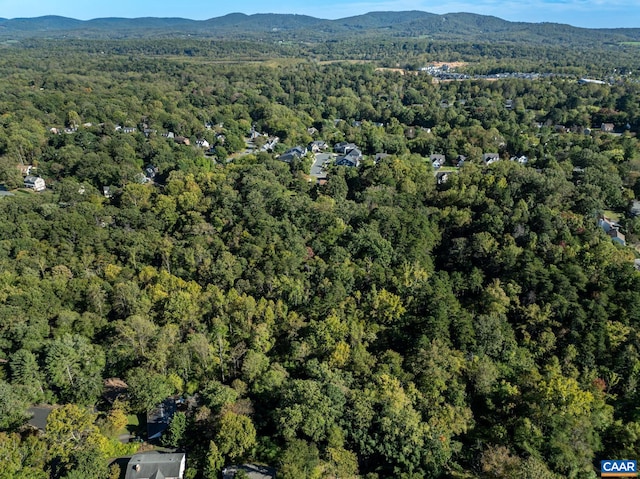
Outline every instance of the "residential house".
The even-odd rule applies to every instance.
[[[265,135],[264,135],[256,130],[254,127],[252,127],[249,133],[249,138],[250,140],[254,140]]]
[[[158,168],[150,164],[146,166],[144,170],[144,174],[146,178],[151,179],[155,178],[158,172]]]
[[[349,150],[347,154],[337,159],[336,160],[335,164],[339,166],[358,167],[363,157],[361,152],[358,148],[354,148]]]
[[[175,398],[170,397],[167,398],[155,408],[147,412],[147,438],[150,440],[160,438],[165,430],[167,429],[177,409],[177,403]]]
[[[446,160],[445,155],[439,154],[431,154],[430,156],[430,160],[434,169],[438,169],[444,165]]]
[[[261,147],[261,151],[271,151],[275,148],[279,141],[279,137],[268,137],[266,143]]]
[[[103,186],[103,194],[105,198],[109,199],[113,197],[113,187],[111,186]]]
[[[607,132],[609,133],[614,132],[615,126],[613,123],[602,123],[601,126],[601,131],[603,132]]]
[[[278,157],[278,159],[285,162],[290,163],[296,159],[302,158],[307,152],[307,149],[301,146],[297,146],[290,149]]]
[[[238,472],[243,471],[245,476],[249,479],[274,479],[276,475],[276,471],[272,468],[266,466],[251,464],[245,464],[241,465],[236,465],[225,467],[222,471],[222,479],[234,479]]]
[[[144,128],[143,130],[143,134],[147,137],[149,137],[157,133],[157,130],[149,128]]]
[[[17,164],[16,166],[23,176],[27,176],[31,175],[33,167],[32,165]]]
[[[137,131],[137,128],[133,127],[126,127],[126,126],[121,129],[121,131],[124,133],[129,133],[127,134],[134,133]]]
[[[315,153],[319,153],[324,151],[328,148],[328,144],[324,141],[314,141],[310,143],[308,148],[311,152]]]
[[[182,145],[190,145],[190,139],[183,136],[175,136],[174,139],[175,142]]]
[[[29,175],[24,178],[24,187],[31,189],[37,192],[46,190],[45,180],[39,177],[33,175]]]
[[[447,172],[438,172],[436,175],[436,183],[439,185],[447,183],[449,179],[449,173]]]
[[[172,132],[166,132],[162,134],[162,136],[169,139],[173,139],[175,138],[175,134]]]
[[[196,146],[197,146],[206,150],[210,149],[211,146],[209,142],[205,139],[198,139],[196,142]]]
[[[640,216],[640,201],[634,199],[630,208],[630,213],[633,217],[637,217]]]
[[[510,161],[515,161],[521,164],[525,164],[528,163],[528,157],[527,157],[523,155],[518,157],[516,156],[512,156],[510,159]]]
[[[186,466],[186,457],[184,453],[173,453],[167,454],[150,452],[150,453],[135,454],[128,462],[125,479],[183,479]]]
[[[339,154],[344,155],[346,155],[350,151],[358,148],[356,144],[345,142],[341,142],[335,145],[334,146],[334,151]]]
[[[622,226],[607,217],[603,216],[599,218],[598,223],[601,228],[603,228],[604,231],[608,233],[613,230],[617,229],[621,227]]]
[[[467,159],[468,158],[464,155],[458,155],[456,159],[454,161],[454,165],[457,167],[462,167],[466,161]]]
[[[307,133],[312,136],[320,132],[314,127],[311,127],[307,129]]]
[[[626,240],[625,235],[620,232],[620,230],[616,229],[614,230],[609,231],[609,235],[615,243],[617,243],[623,246],[626,245]]]
[[[498,153],[484,153],[483,156],[483,161],[485,165],[489,165],[495,162],[500,160],[500,157]]]
[[[612,239],[615,242],[624,246],[626,243],[625,235],[621,233],[620,229],[621,225],[610,219],[604,216],[603,216],[598,219],[598,224]]]

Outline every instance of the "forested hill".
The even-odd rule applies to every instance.
[[[209,38],[244,38],[267,37],[276,40],[321,41],[360,35],[400,37],[426,37],[436,39],[491,40],[573,44],[614,43],[640,40],[640,29],[587,29],[552,23],[533,23],[511,22],[496,17],[465,13],[456,13],[440,15],[418,11],[402,12],[373,12],[362,15],[334,20],[329,20],[294,14],[262,14],[248,15],[236,13],[201,21],[178,18],[103,18],[84,21],[55,16],[32,18],[0,19],[0,38],[15,39],[34,37],[119,38],[145,38],[187,36]]]

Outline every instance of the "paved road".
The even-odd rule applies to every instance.
[[[334,161],[334,155],[330,153],[319,153],[315,155],[315,160],[311,168],[310,176],[318,178],[326,178],[326,173],[323,167],[324,163],[328,161]]]

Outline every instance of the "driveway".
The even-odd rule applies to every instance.
[[[326,178],[326,172],[323,166],[326,162],[333,162],[334,158],[335,158],[333,154],[329,153],[319,153],[315,155],[315,160],[311,168],[310,176],[317,178]]]

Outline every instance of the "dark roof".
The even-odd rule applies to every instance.
[[[273,479],[276,475],[275,469],[266,466],[251,464],[244,464],[239,466],[235,465],[223,468],[222,475],[223,479],[233,479],[238,471],[241,470],[245,472],[250,479]]]
[[[125,479],[153,479],[178,478],[182,479],[184,473],[185,461],[185,453],[173,453],[169,454],[157,453],[144,453],[134,455],[130,460],[127,466]]]
[[[28,424],[40,430],[44,431],[46,430],[47,420],[49,415],[54,408],[50,406],[42,406],[40,407],[32,407],[28,409],[28,412],[32,414],[31,420],[29,418]]]
[[[177,405],[174,398],[167,398],[153,410],[148,411],[147,416],[147,435],[148,439],[154,439],[159,438],[166,429],[167,429],[172,418],[175,413]]]

